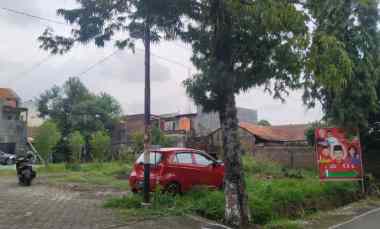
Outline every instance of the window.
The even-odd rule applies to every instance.
[[[162,154],[159,152],[150,152],[150,160],[149,164],[150,164],[154,165],[159,163],[160,162],[162,158]],[[144,163],[144,153],[142,153],[137,160],[137,163]]]
[[[200,165],[204,165],[207,166],[212,164],[213,162],[212,160],[201,154],[195,154],[195,158],[196,164]]]
[[[180,153],[176,154],[175,162],[181,164],[192,164],[193,162],[192,157],[192,153]]]

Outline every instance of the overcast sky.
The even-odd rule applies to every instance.
[[[69,27],[38,20],[32,18],[11,13],[0,9],[0,87],[9,87],[14,89],[24,101],[33,99],[45,90],[50,88],[54,85],[61,85],[68,77],[77,75],[98,61],[114,52],[115,48],[111,44],[105,48],[100,49],[91,44],[84,46],[77,46],[69,53],[63,56],[54,56],[49,58],[49,54],[39,49],[37,38],[47,26],[53,27],[58,33],[67,33],[70,29]],[[176,42],[166,42],[154,46],[151,51],[156,55],[152,57],[152,113],[158,114],[176,112],[184,113],[196,110],[190,99],[186,97],[185,90],[181,83],[195,70],[190,61],[191,47],[178,41]],[[96,67],[80,78],[92,92],[106,92],[114,96],[122,105],[124,113],[130,114],[143,112],[144,78],[144,62],[143,53],[139,50],[134,54],[130,51],[125,50],[118,53],[106,62]],[[238,106],[258,110],[259,119],[266,119],[275,124],[304,123],[320,119],[322,115],[321,108],[307,110],[302,104],[301,98],[302,92],[292,92],[284,104],[263,92],[262,88],[255,88],[246,93],[238,96],[237,101]],[[57,8],[66,7],[73,7],[74,0],[0,0],[0,8],[5,7],[56,20],[63,21],[54,14]],[[180,64],[169,62],[159,57],[171,60]],[[43,62],[40,66],[36,67],[39,62]],[[139,43],[137,47],[143,47]]]

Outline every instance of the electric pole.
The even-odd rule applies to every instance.
[[[144,204],[150,204],[150,137],[151,133],[150,128],[150,100],[151,102],[150,93],[150,47],[151,33],[150,28],[149,15],[145,22],[144,36],[145,56],[145,96],[144,103],[145,101],[144,118],[144,127],[145,132],[144,133],[144,185],[143,189],[144,193]]]

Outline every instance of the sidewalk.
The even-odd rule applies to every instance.
[[[332,211],[322,212],[315,215],[301,222],[304,228],[317,229],[327,229],[325,228],[334,229],[350,229],[355,228],[372,229],[371,225],[373,220],[377,221],[375,229],[380,228],[380,210],[379,211],[376,210],[380,208],[380,199],[376,198],[370,198],[349,205]],[[363,219],[369,223],[362,226],[358,220],[361,220],[363,216],[367,216]],[[370,214],[373,211],[374,215]],[[369,227],[364,227],[366,225]]]

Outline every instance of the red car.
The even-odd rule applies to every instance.
[[[151,169],[150,174],[150,190],[153,191],[158,185],[166,190],[166,191],[174,193],[179,193],[187,191],[194,186],[207,186],[215,188],[223,188],[224,168],[224,164],[214,159],[209,155],[204,152],[197,150],[185,148],[162,148],[150,152],[150,165]],[[137,160],[131,173],[129,179],[130,186],[133,192],[137,192],[143,189],[143,185],[144,167],[143,163],[144,159],[144,155],[142,153]]]

